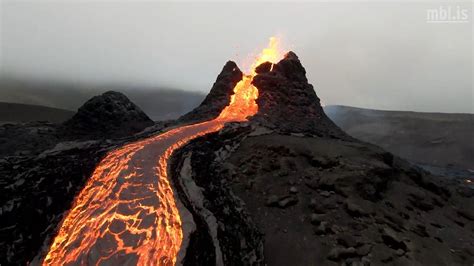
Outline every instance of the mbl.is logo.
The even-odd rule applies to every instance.
[[[469,23],[469,10],[460,6],[439,6],[438,8],[430,9],[426,9],[426,22],[429,23]]]

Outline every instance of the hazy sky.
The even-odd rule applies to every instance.
[[[89,83],[98,82],[132,84],[207,92],[226,61],[231,59],[240,63],[266,45],[267,39],[276,34],[281,36],[286,47],[296,52],[307,70],[307,75],[324,104],[340,104],[383,109],[450,112],[474,112],[473,73],[473,53],[472,2],[406,2],[400,3],[354,2],[309,3],[295,2],[224,3],[210,2],[133,2],[109,1],[105,2],[83,1],[3,1],[1,3],[1,50],[0,65],[3,75],[14,75],[23,78],[55,79]],[[427,10],[441,7],[468,8],[468,23],[427,23]]]

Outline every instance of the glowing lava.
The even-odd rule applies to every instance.
[[[243,76],[242,80],[237,83],[234,89],[234,93],[231,97],[230,103],[221,113],[217,119],[232,121],[244,121],[248,116],[252,116],[258,112],[258,106],[255,101],[258,97],[258,90],[252,83],[253,78],[256,74],[255,70],[257,66],[265,62],[277,63],[283,56],[283,52],[279,47],[279,40],[275,37],[271,37],[267,48],[264,48],[262,52],[256,57],[251,67],[251,74]]]
[[[167,175],[167,163],[172,153],[193,139],[221,129],[227,121],[244,121],[259,110],[255,101],[258,96],[258,90],[251,83],[255,73],[254,69],[261,63],[268,61],[275,64],[283,55],[277,48],[278,44],[277,39],[271,37],[269,47],[264,50],[252,66],[252,73],[244,77],[235,87],[230,103],[216,119],[196,124],[174,128],[162,134],[129,144],[110,152],[99,164],[83,189],[74,201],[72,209],[68,212],[44,260],[42,265],[173,265],[177,263],[177,255],[181,247],[183,236],[181,219],[174,194]]]

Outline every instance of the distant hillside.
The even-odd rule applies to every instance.
[[[163,120],[174,119],[198,106],[204,98],[204,94],[197,92],[193,92],[170,88],[161,88],[134,86],[110,85],[88,85],[63,82],[31,80],[21,80],[13,78],[6,78],[4,77],[0,79],[0,102],[6,102],[21,103],[31,105],[47,106],[51,107],[76,111],[79,107],[92,97],[111,90],[123,93],[133,102],[139,106],[150,118],[156,121]]]
[[[345,131],[358,139],[378,145],[391,152],[415,162],[444,167],[450,165],[463,168],[474,169],[474,129],[474,114],[466,114],[428,113],[400,111],[386,111],[366,109],[343,106],[326,106],[325,111],[332,120]]]
[[[73,116],[75,112],[68,110],[61,109],[41,106],[35,105],[19,104],[15,103],[6,103],[0,102],[0,122],[19,122],[42,121],[47,121],[56,123],[65,121],[66,120]]]
[[[345,131],[355,137],[382,147],[391,152],[415,162],[442,167],[450,165],[466,169],[474,169],[474,135],[474,114],[425,113],[400,111],[386,111],[366,109],[343,106],[326,106],[325,111],[332,120]],[[61,122],[72,116],[75,110],[93,96],[101,94],[108,90],[112,90],[124,93],[130,100],[136,104],[154,121],[174,119],[198,106],[204,98],[204,94],[173,89],[159,88],[150,88],[127,86],[87,86],[70,83],[46,82],[0,78],[0,102],[7,102],[24,103],[22,104],[0,104],[0,121],[27,121],[44,120],[52,122]],[[55,107],[50,108],[41,106]]]

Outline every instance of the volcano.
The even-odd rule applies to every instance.
[[[294,52],[281,52],[276,39],[271,39],[269,46],[257,57],[249,73],[243,73],[234,61],[226,63],[205,100],[194,110],[169,124],[149,127],[140,133],[119,139],[80,143],[69,149],[55,149],[41,154],[41,159],[18,163],[15,174],[27,173],[30,183],[41,184],[43,176],[72,177],[78,189],[66,189],[67,182],[51,189],[57,182],[49,182],[43,208],[55,210],[48,224],[43,223],[30,234],[35,244],[9,244],[6,253],[7,263],[25,263],[49,265],[274,265],[452,265],[472,263],[474,256],[472,239],[474,214],[470,208],[474,202],[472,189],[455,180],[434,176],[375,146],[352,138],[335,125],[325,114],[313,86],[308,82],[303,64]],[[86,130],[92,125],[100,132],[107,129],[102,123],[101,117],[118,127],[126,125],[122,115],[100,115],[98,120],[78,115],[74,120],[74,129]],[[72,172],[65,168],[47,175],[43,174],[50,164],[66,154],[87,163],[87,171]],[[129,106],[142,127],[151,123],[143,113],[120,95],[121,106]],[[75,198],[69,202],[60,201],[64,194]],[[95,108],[82,108],[93,115]]]
[[[221,130],[194,140],[175,154],[171,168],[175,170],[173,181],[178,184],[180,197],[187,198],[187,208],[195,211],[194,216],[208,222],[200,231],[211,232],[208,239],[195,235],[188,248],[187,262],[191,265],[232,264],[259,265],[443,265],[463,264],[473,260],[474,252],[472,243],[474,214],[467,206],[472,206],[474,193],[465,183],[432,175],[385,151],[378,147],[352,138],[335,125],[325,114],[313,87],[307,80],[305,70],[296,54],[289,51],[278,63],[264,62],[256,67],[252,83],[258,90],[258,112],[243,123],[228,124]],[[215,117],[215,113],[201,112],[212,101],[212,90],[222,87],[220,77],[229,77],[236,69],[231,61],[232,68],[225,67],[208,97],[197,109],[181,118],[185,120],[191,115],[208,119]],[[201,190],[198,197],[192,193],[196,186]],[[200,254],[206,254],[214,259],[207,260]],[[193,180],[191,185],[182,180]]]

